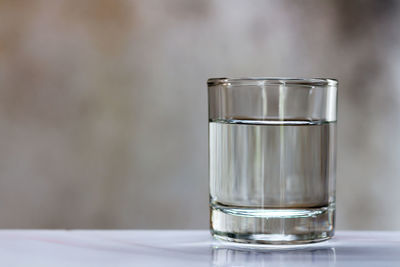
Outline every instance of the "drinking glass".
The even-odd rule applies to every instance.
[[[212,235],[218,239],[237,242],[273,244],[293,244],[315,242],[328,239],[334,235],[335,217],[336,136],[337,98],[337,80],[322,78],[305,79],[291,78],[210,78],[208,82],[209,120],[209,158],[210,222]]]

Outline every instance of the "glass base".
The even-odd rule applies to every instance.
[[[300,244],[324,241],[330,238],[334,235],[334,223],[335,209],[334,205],[316,208],[276,209],[243,208],[224,206],[215,204],[211,204],[211,232],[214,237],[221,240],[244,243],[265,244]]]

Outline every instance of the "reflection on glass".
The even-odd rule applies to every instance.
[[[336,262],[336,255],[335,248],[331,247],[325,248],[306,248],[270,250],[243,248],[238,248],[215,246],[212,249],[212,266],[272,266],[270,265],[286,266],[286,264],[295,263],[299,266],[321,265],[326,266],[334,266]]]

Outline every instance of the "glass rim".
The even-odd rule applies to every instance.
[[[332,78],[297,78],[275,77],[257,77],[235,78],[228,78],[225,77],[221,78],[209,78],[207,81],[207,85],[210,86],[222,85],[227,86],[232,86],[253,85],[257,86],[274,85],[311,86],[337,86],[339,80]]]

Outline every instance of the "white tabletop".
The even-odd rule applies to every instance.
[[[294,246],[246,246],[216,241],[212,239],[208,231],[204,230],[186,231],[142,231],[138,230],[112,231],[75,230],[71,231],[57,230],[1,230],[0,235],[0,259],[3,266],[191,266],[337,266],[400,266],[400,232],[338,232],[334,239],[325,242],[308,245]]]

